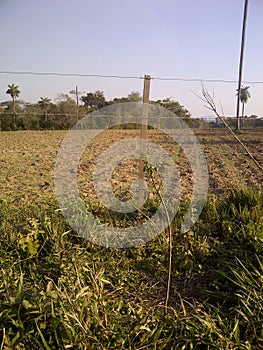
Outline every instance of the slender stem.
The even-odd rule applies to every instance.
[[[168,272],[167,285],[165,302],[165,306],[164,310],[165,314],[167,314],[170,295],[171,283],[172,263],[173,246],[172,239],[172,226],[168,210],[161,194],[154,181],[153,177],[151,175],[151,180],[156,191],[164,207],[169,229],[169,243],[168,241],[169,249],[169,253]]]

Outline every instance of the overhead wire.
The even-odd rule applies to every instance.
[[[21,75],[51,76],[79,77],[94,78],[104,78],[127,79],[136,79],[140,80],[145,78],[141,76],[117,75],[91,74],[81,73],[74,73],[52,72],[47,72],[25,71],[14,71],[10,70],[6,71],[2,70],[4,71],[0,71],[0,74]],[[231,84],[239,82],[237,80],[225,79],[219,79],[197,78],[171,77],[154,77],[154,76],[150,78],[151,80],[168,81],[194,82],[198,82],[203,83],[201,82],[214,83],[229,83]],[[243,83],[250,84],[263,84],[263,81],[254,81],[244,80]]]
[[[239,82],[236,80],[218,79],[212,79],[194,78],[172,78],[158,77],[154,77],[151,79],[166,81],[173,81],[192,82],[200,82],[200,83],[204,82],[213,83],[231,83],[231,84]],[[250,84],[263,84],[263,81],[242,81],[243,83]]]
[[[47,76],[72,76],[81,77],[108,78],[128,79],[144,79],[141,77],[135,76],[131,76],[111,75],[94,74],[76,73],[70,73],[50,72],[43,72],[23,71],[0,71],[0,74],[22,75],[28,75]]]

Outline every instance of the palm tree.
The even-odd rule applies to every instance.
[[[48,109],[48,108],[51,104],[51,99],[50,99],[47,97],[40,97],[40,101],[39,99],[38,104],[39,104],[41,108],[43,108],[45,116],[45,121],[47,121]]]
[[[248,101],[249,98],[251,98],[251,95],[249,91],[247,90],[251,87],[248,86],[244,87],[242,85],[240,93],[240,100],[242,104],[242,118],[244,118],[244,106]]]
[[[239,95],[240,101],[242,105],[242,123],[243,125],[241,126],[244,126],[244,113],[245,105],[248,101],[248,100],[251,96],[250,92],[247,90],[251,87],[248,86],[244,87],[245,86],[241,86],[240,93]],[[237,95],[238,97],[238,92]]]
[[[13,102],[12,101],[13,115],[13,121],[15,126],[16,124],[16,115],[15,104],[15,100],[18,96],[19,98],[20,91],[18,86],[13,83],[13,84],[8,85],[8,91],[7,89],[6,94],[10,94],[11,97]]]

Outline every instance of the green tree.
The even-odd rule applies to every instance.
[[[35,129],[39,130],[40,128],[40,120],[39,116],[41,112],[41,108],[39,104],[37,103],[33,103],[25,102],[23,108],[23,117],[21,120],[21,127],[26,130]],[[17,100],[16,103],[18,102]]]
[[[56,99],[56,104],[54,112],[54,120],[52,121],[52,125],[49,126],[56,129],[67,129],[72,127],[76,121],[76,101],[67,94],[61,93],[59,94],[58,94]]]
[[[141,94],[137,91],[132,91],[127,97],[115,98],[107,103],[112,104],[123,103],[132,102],[142,102],[142,98]]]
[[[39,106],[43,109],[45,118],[45,122],[47,122],[48,118],[48,110],[51,105],[51,99],[47,97],[40,97],[40,100],[38,102]]]
[[[16,116],[15,101],[18,96],[19,98],[20,91],[18,86],[13,83],[13,84],[8,85],[8,90],[7,88],[6,94],[9,94],[11,96],[12,100],[13,118],[14,118],[13,121],[15,127],[16,125]]]
[[[241,86],[240,93],[237,92],[237,95],[239,95],[240,101],[242,105],[242,125],[244,128],[244,115],[245,105],[248,101],[248,100],[251,96],[250,92],[247,90],[251,87],[248,86],[244,87],[245,86]],[[238,92],[238,89],[237,90]]]
[[[106,100],[104,96],[104,92],[98,90],[94,92],[95,93],[90,92],[86,94],[87,95],[81,97],[81,101],[83,102],[85,106],[89,107],[91,110],[95,110],[103,107],[107,105],[107,104]]]
[[[251,96],[250,92],[247,90],[251,87],[248,86],[244,87],[242,85],[240,93],[240,101],[242,104],[242,120],[244,117],[244,111],[245,105],[248,101],[248,100]]]
[[[141,94],[137,91],[133,91],[128,95],[127,100],[128,98],[128,102],[142,102],[142,98]]]
[[[170,97],[162,100],[153,101],[153,103],[159,105],[168,110],[174,113],[181,118],[185,120],[185,119],[189,119],[191,117],[191,113],[183,106],[177,101],[174,100]]]

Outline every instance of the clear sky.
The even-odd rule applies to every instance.
[[[0,42],[1,46],[0,71],[25,71],[116,75],[141,77],[145,74],[158,77],[216,79],[237,80],[244,4],[244,0],[50,0],[0,0]],[[0,102],[9,98],[5,93],[8,84],[14,83],[20,87],[21,93],[20,98],[29,102],[37,102],[42,95],[54,99],[58,93],[67,93],[78,85],[79,91],[87,91],[103,90],[107,99],[126,96],[132,91],[142,91],[143,81],[139,79],[116,79],[77,77],[62,77],[0,74]],[[249,0],[243,81],[263,81],[263,0]],[[191,90],[201,94],[201,83],[151,80],[151,99],[171,97],[177,100],[189,110],[193,116],[212,115],[194,95]],[[226,115],[235,115],[236,92],[237,84],[207,83],[207,89],[214,93],[216,103],[222,103]],[[246,115],[255,114],[263,117],[263,84],[244,84],[250,86],[251,98],[246,107]]]

